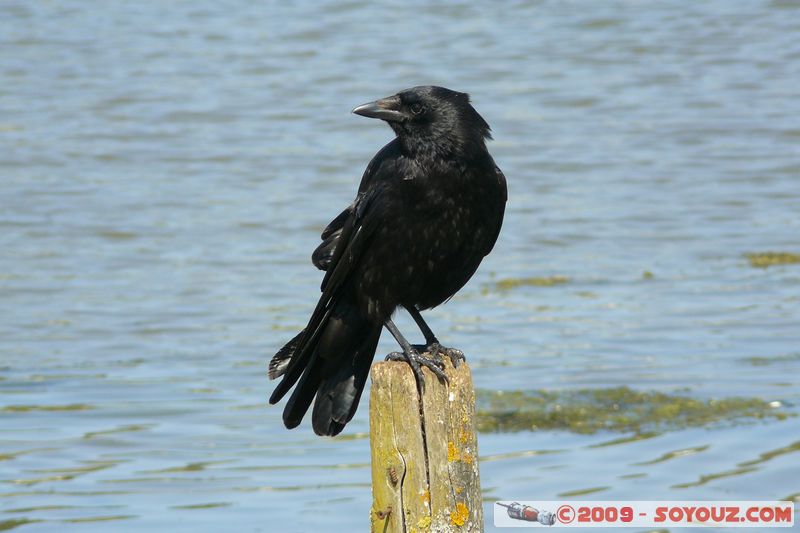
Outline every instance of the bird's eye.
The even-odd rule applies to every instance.
[[[423,106],[419,103],[415,103],[410,106],[411,112],[415,115],[420,115],[424,110]]]

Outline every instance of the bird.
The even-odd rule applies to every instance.
[[[502,225],[507,197],[506,179],[486,148],[486,141],[492,138],[490,126],[472,106],[468,94],[436,86],[417,86],[353,108],[354,114],[387,122],[396,137],[376,153],[365,169],[354,200],[322,231],[321,242],[312,255],[312,263],[325,273],[321,285],[321,296],[305,328],[283,346],[269,362],[268,378],[282,378],[269,398],[270,405],[278,402],[294,387],[282,413],[286,429],[298,427],[314,400],[311,423],[316,435],[336,436],[354,416],[384,327],[394,336],[402,351],[390,353],[387,359],[407,361],[420,388],[424,386],[422,367],[430,369],[437,378],[446,381],[442,357],[448,356],[456,366],[463,357],[462,351],[442,346],[420,313],[446,302],[465,285],[494,246]],[[426,340],[424,345],[411,345],[391,319],[398,307],[408,311]]]

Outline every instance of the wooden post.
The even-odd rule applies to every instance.
[[[423,369],[425,380],[424,393],[420,395],[410,366],[403,362],[381,362],[374,364],[371,370],[370,421],[373,502],[370,515],[372,533],[483,532],[483,513],[479,477],[477,439],[474,424],[475,398],[469,366],[463,361],[456,369],[445,357],[446,371],[450,385],[441,382],[427,369]]]

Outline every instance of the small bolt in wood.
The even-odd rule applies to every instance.
[[[383,520],[388,517],[391,513],[392,512],[392,508],[391,506],[387,506],[385,510],[380,510],[376,512],[376,515],[379,520]]]

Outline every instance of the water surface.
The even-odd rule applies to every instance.
[[[267,406],[266,361],[305,321],[315,301],[320,275],[308,261],[323,226],[350,202],[367,161],[392,136],[388,127],[348,114],[353,106],[415,84],[438,84],[468,92],[495,132],[490,148],[509,180],[510,197],[504,230],[494,252],[468,286],[447,305],[427,315],[442,341],[462,347],[470,358],[477,387],[493,391],[628,386],[646,391],[682,392],[701,399],[741,396],[764,399],[793,414],[800,399],[800,264],[752,268],[745,252],[800,251],[799,9],[793,2],[511,2],[483,7],[457,1],[432,8],[421,2],[142,2],[138,3],[8,2],[0,8],[0,527],[32,531],[364,531],[371,502],[366,401],[341,439],[317,439],[307,425],[288,433],[280,422],[281,408]],[[800,419],[781,421],[731,420],[706,427],[668,428],[649,438],[611,432],[584,434],[555,430],[481,434],[481,472],[489,524],[493,499],[602,499],[798,499]],[[561,275],[567,283],[496,290],[498,280]],[[395,349],[385,337],[378,353]]]

